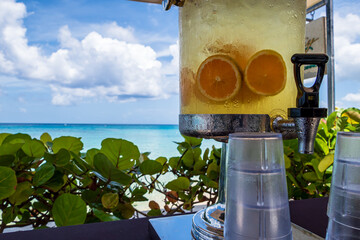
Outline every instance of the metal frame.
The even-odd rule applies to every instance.
[[[335,111],[335,73],[334,50],[334,24],[333,15],[334,17],[333,10],[333,0],[323,0],[318,2],[313,5],[308,7],[306,13],[310,13],[324,6],[326,7],[326,17],[327,39],[327,55],[329,56],[329,60],[327,65],[328,93],[328,115]]]

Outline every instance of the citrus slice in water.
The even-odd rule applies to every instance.
[[[213,55],[204,60],[201,64],[198,70],[196,78],[198,87],[201,93],[206,97],[212,100],[217,101],[224,101],[234,97],[240,88],[242,79],[239,67],[231,57],[224,55]]]
[[[267,96],[275,95],[279,93],[284,89],[286,82],[287,76],[285,63],[281,55],[275,51],[271,50],[262,50],[253,55],[249,61],[245,70],[245,82],[251,91],[257,94]]]

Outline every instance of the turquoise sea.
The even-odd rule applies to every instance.
[[[84,152],[91,148],[101,148],[101,141],[106,138],[121,138],[132,142],[139,147],[140,152],[151,152],[150,158],[156,158],[160,156],[169,157],[178,156],[177,146],[174,142],[184,141],[178,129],[178,125],[147,125],[115,124],[28,124],[0,123],[0,133],[25,133],[30,135],[31,137],[39,139],[42,133],[47,132],[54,138],[62,136],[68,136],[81,137],[81,139],[84,144]],[[210,148],[214,145],[219,148],[221,147],[221,143],[211,140],[205,140],[204,138],[201,149]]]

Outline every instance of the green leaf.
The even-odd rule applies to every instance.
[[[184,177],[180,177],[167,183],[165,187],[171,190],[178,191],[185,190],[189,189],[190,185],[190,182],[188,178]]]
[[[337,113],[336,111],[332,113],[327,117],[326,122],[328,131],[330,132],[331,130],[335,125],[335,121],[337,117]]]
[[[212,146],[211,157],[211,159],[216,159],[216,160],[221,158],[221,148],[215,148],[215,146]]]
[[[182,157],[182,161],[186,167],[191,168],[193,167],[195,161],[194,158],[194,151],[193,153],[192,149],[188,149],[184,154]]]
[[[33,202],[33,208],[34,208],[38,211],[43,212],[51,210],[50,206],[47,205],[42,202]]]
[[[56,138],[53,140],[53,144],[52,148],[54,153],[58,153],[59,150],[63,148],[71,152],[71,151],[77,154],[79,154],[82,149],[83,149],[83,143],[81,142],[81,138],[79,138],[68,136],[61,136],[63,137]]]
[[[49,180],[50,180],[53,175],[54,175],[55,169],[55,168],[52,163],[46,163],[44,164],[43,164],[37,168],[34,176],[33,181],[34,186],[39,186],[44,184]]]
[[[327,174],[332,174],[333,169],[333,165],[329,167],[328,167],[325,172]]]
[[[66,193],[59,196],[55,201],[52,209],[52,213],[56,226],[60,227],[61,226],[66,226],[83,224],[85,221],[87,213],[86,204],[80,197],[67,193]]]
[[[94,158],[95,155],[100,152],[100,150],[95,148],[91,148],[93,149],[89,149],[86,153],[85,161],[91,166],[93,166],[93,162]]]
[[[81,198],[90,205],[90,204],[97,203],[101,200],[99,197],[99,196],[101,193],[102,189],[98,188],[97,187],[95,191],[91,190],[84,190],[82,193]]]
[[[11,167],[11,166],[15,159],[15,156],[13,155],[3,155],[1,156],[0,154],[0,166]]]
[[[159,162],[162,166],[163,165],[167,162],[167,158],[165,157],[158,157],[155,161]]]
[[[328,142],[326,142],[320,138],[315,138],[315,150],[319,151],[317,152],[321,152],[325,155],[327,155],[329,153],[329,149],[327,143]]]
[[[0,133],[0,146],[2,144],[4,140],[7,136],[12,135],[9,133]]]
[[[125,170],[129,169],[133,166],[134,166],[136,160],[138,160],[140,156],[140,153],[138,147],[131,142],[121,139],[120,139],[109,138],[102,141],[101,146],[102,146],[100,151],[107,156],[110,161],[119,169],[121,170]]]
[[[287,176],[294,185],[296,188],[300,188],[300,187],[297,181],[293,175],[288,171],[286,173]]]
[[[22,149],[26,155],[32,157],[39,158],[43,157],[45,150],[46,150],[42,142],[38,141],[40,140],[32,139],[34,140],[26,141],[23,146],[22,144]]]
[[[334,137],[332,137],[330,141],[330,149],[334,150],[336,145],[336,136]]]
[[[212,180],[216,180],[218,177],[220,168],[219,167],[215,161],[214,161],[210,164],[209,165],[207,171],[207,176]]]
[[[189,143],[192,147],[196,147],[201,145],[203,139],[201,138],[190,137],[188,136],[182,135],[185,140],[185,142]]]
[[[117,193],[113,193],[109,192],[110,193],[106,193],[102,196],[101,201],[104,208],[108,209],[112,209],[116,207],[119,203],[119,195]]]
[[[80,157],[78,156],[80,155],[73,153],[75,152],[70,152],[77,167],[83,171],[84,172],[85,172],[90,169],[91,169],[90,165],[88,165],[86,161]]]
[[[26,134],[16,133],[18,134],[11,134],[9,135],[4,139],[2,144],[9,143],[15,144],[18,143],[25,143],[25,141],[30,141],[31,139],[30,135]]]
[[[71,157],[69,151],[65,149],[60,149],[57,154],[55,154],[45,153],[44,157],[47,161],[52,163],[59,167],[61,167],[67,165],[70,161]]]
[[[330,154],[326,156],[320,161],[320,162],[318,166],[318,168],[320,172],[324,172],[325,170],[333,164],[334,160],[334,154]]]
[[[205,161],[205,162],[209,160],[209,152],[210,152],[209,148],[206,148],[206,149],[203,155],[203,161]]]
[[[98,218],[103,222],[114,221],[120,220],[121,219],[113,215],[106,213],[105,212],[95,208],[91,209],[93,210],[94,215]]]
[[[131,218],[134,214],[135,211],[131,204],[125,203],[127,204],[119,204],[117,208],[118,211],[117,212],[113,212],[118,214],[116,215],[122,219],[127,219]]]
[[[6,224],[13,222],[15,219],[17,214],[16,213],[14,207],[7,207],[9,208],[4,209],[2,213],[2,221],[5,225]]]
[[[31,166],[34,167],[36,167],[38,162],[40,161],[40,157],[39,159],[38,157],[36,162],[35,160],[36,159],[35,157],[31,157],[24,155],[26,156],[22,156],[22,153],[19,153],[18,156],[21,155],[20,160],[21,163],[26,164],[36,164]]]
[[[15,191],[16,185],[17,185],[17,181],[15,171],[10,168],[6,167],[0,167],[0,200],[4,199],[12,195]]]
[[[323,172],[320,172],[318,167],[320,162],[318,155],[314,154],[313,156],[314,156],[311,161],[312,165],[314,169],[318,180],[322,179],[323,175]]]
[[[329,137],[329,133],[330,134],[328,129],[326,120],[322,119],[321,120],[319,124],[318,131],[317,135],[318,134],[320,134],[322,137],[327,138]]]
[[[111,161],[102,153],[99,153],[94,156],[94,167],[97,172],[104,178],[110,181],[114,181],[119,183],[123,185],[127,185],[130,184],[131,180],[132,180],[131,177],[115,167]]]
[[[195,171],[199,171],[203,169],[206,165],[206,162],[202,160],[199,160],[195,162],[194,169]]]
[[[160,209],[152,209],[146,214],[149,216],[161,216],[162,214]]]
[[[303,174],[303,178],[307,181],[311,181],[312,182],[317,180],[318,179],[316,173],[314,172],[307,172]]]
[[[9,201],[14,205],[18,205],[24,202],[34,193],[34,189],[32,187],[31,183],[26,181],[27,182],[22,182],[18,184],[17,184],[15,193],[13,194],[9,197]]]
[[[169,160],[169,164],[172,169],[177,169],[180,158],[181,157],[171,157]]]
[[[136,202],[143,201],[148,201],[148,199],[146,197],[142,196],[135,196],[131,198],[133,202],[134,201]]]
[[[178,145],[177,149],[180,154],[182,154],[187,150],[192,148],[190,144],[186,142],[175,142],[177,145],[178,143]]]
[[[201,175],[200,178],[207,187],[213,188],[217,189],[218,187],[218,182],[212,180],[208,177],[204,175]]]
[[[349,125],[348,121],[348,117],[341,117],[337,119],[336,124],[336,129],[339,131],[344,131],[345,128]]]
[[[161,172],[163,167],[162,164],[156,161],[151,160],[147,160],[140,164],[140,172],[146,175],[151,175],[156,174]]]
[[[3,143],[0,147],[0,156],[9,155],[13,155],[23,146],[25,142],[19,143]],[[20,141],[23,141],[21,138]]]
[[[141,196],[147,193],[147,192],[146,188],[142,187],[138,188],[137,188],[132,191],[132,195],[135,196]]]
[[[346,113],[348,117],[352,120],[356,122],[360,122],[360,109],[354,108],[349,108],[345,110],[341,113],[344,114]]]
[[[290,168],[291,166],[291,160],[288,156],[284,154],[285,168],[286,169]]]
[[[315,184],[311,183],[312,184],[309,184],[306,188],[309,192],[310,195],[314,195],[316,191],[316,187]]]
[[[21,216],[21,218],[20,223],[24,223],[28,222],[28,221],[30,218],[31,217],[29,211],[25,210],[23,210]]]
[[[44,143],[46,146],[49,141],[51,144],[52,140],[52,139],[50,135],[46,132],[44,133],[40,136],[40,141]]]
[[[48,188],[53,191],[56,192],[58,192],[65,184],[67,180],[67,176],[61,172],[57,170],[56,170],[53,176],[52,176],[50,180],[48,180],[44,186],[44,187]]]

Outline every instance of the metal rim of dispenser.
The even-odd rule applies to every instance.
[[[237,132],[271,132],[270,121],[269,115],[265,114],[179,114],[179,129],[182,134],[188,136],[196,137],[200,138],[213,139],[223,142],[227,142],[229,134]]]

